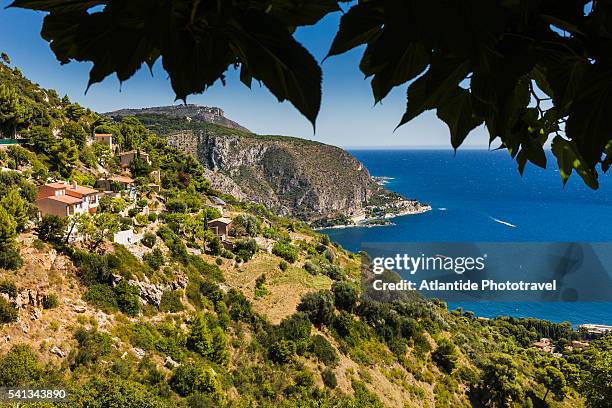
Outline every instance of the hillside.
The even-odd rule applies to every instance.
[[[189,120],[164,114],[158,109],[155,114],[140,114],[136,116],[147,128],[167,138],[169,144],[193,155],[204,165],[214,188],[228,192],[240,199],[263,204],[281,214],[294,217],[320,225],[347,224],[369,218],[382,218],[385,214],[414,213],[424,211],[428,208],[414,200],[407,200],[386,190],[376,183],[362,163],[340,148],[312,141],[284,136],[261,135],[221,126],[202,120]]]
[[[0,386],[66,388],[69,396],[61,403],[39,402],[36,407],[61,406],[91,408],[126,407],[304,408],[467,407],[606,407],[611,397],[612,335],[594,338],[569,326],[532,319],[483,319],[461,309],[450,312],[444,302],[425,299],[414,293],[390,303],[363,298],[361,254],[349,253],[300,221],[214,189],[205,175],[210,174],[194,157],[172,146],[132,116],[113,122],[64,98],[60,102],[30,99],[42,91],[11,68],[0,64],[0,84],[11,96],[11,104],[0,96],[0,107],[6,119],[16,105],[53,119],[42,124],[29,117],[17,128],[28,143],[0,148]],[[67,210],[63,215],[49,213],[52,208]],[[50,200],[58,207],[46,207]]]

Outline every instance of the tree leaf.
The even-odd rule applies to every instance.
[[[440,105],[437,109],[437,116],[446,123],[451,134],[451,144],[455,150],[461,145],[469,133],[476,127],[482,123],[482,120],[474,116],[472,106],[471,97],[470,92],[457,86],[451,93]]]
[[[579,153],[574,142],[566,140],[559,136],[556,136],[553,141],[552,146],[552,153],[556,156],[559,168],[560,175],[565,185],[573,170],[576,170],[577,172],[587,185],[593,189],[598,189],[598,180],[597,173],[586,165]]]
[[[383,15],[382,2],[378,0],[373,0],[366,2],[360,2],[349,9],[347,13],[341,17],[339,29],[325,58],[341,54],[358,46],[366,43],[376,35],[384,21]]]

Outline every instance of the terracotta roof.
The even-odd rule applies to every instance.
[[[53,196],[47,197],[39,200],[37,201],[50,200],[61,202],[65,204],[77,204],[82,202],[82,200],[78,198],[72,196],[66,195],[63,195],[59,196]]]
[[[96,132],[95,137],[112,137],[112,134],[97,134]]]
[[[127,183],[133,183],[134,181],[135,180],[130,177],[126,176],[111,176],[113,177],[109,177],[108,180],[113,181]]]
[[[63,182],[52,182],[54,183],[49,183],[44,186],[56,189],[61,189],[69,187],[67,186],[69,185]]]
[[[225,217],[221,217],[221,218],[214,219],[208,222],[209,224],[212,223],[217,222],[225,224],[229,224],[233,221],[231,220],[233,219]]]
[[[70,186],[66,188],[66,192],[67,194],[71,193],[75,193],[80,195],[82,196],[94,194],[99,192],[98,190],[90,188],[85,186],[80,186],[80,185],[76,187]]]

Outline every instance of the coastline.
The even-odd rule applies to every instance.
[[[388,212],[380,217],[376,217],[362,218],[357,221],[355,221],[351,224],[340,224],[327,227],[323,227],[313,228],[314,231],[319,231],[350,228],[368,228],[392,226],[396,224],[388,220],[400,217],[425,213],[432,210],[432,207],[428,204],[422,204],[416,201],[408,200],[404,200],[403,203],[410,203],[410,208],[405,208],[397,212]],[[377,223],[378,220],[381,223]]]

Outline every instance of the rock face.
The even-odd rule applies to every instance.
[[[361,215],[371,196],[380,188],[372,179],[367,170],[359,161],[340,148],[320,143],[285,137],[248,135],[230,135],[204,130],[189,130],[167,136],[169,143],[178,147],[186,145],[185,138],[195,141],[192,147],[185,149],[196,155],[201,163],[210,171],[208,175],[216,189],[230,193],[239,198],[258,202],[283,214],[293,216],[307,221],[344,215],[349,217]]]

